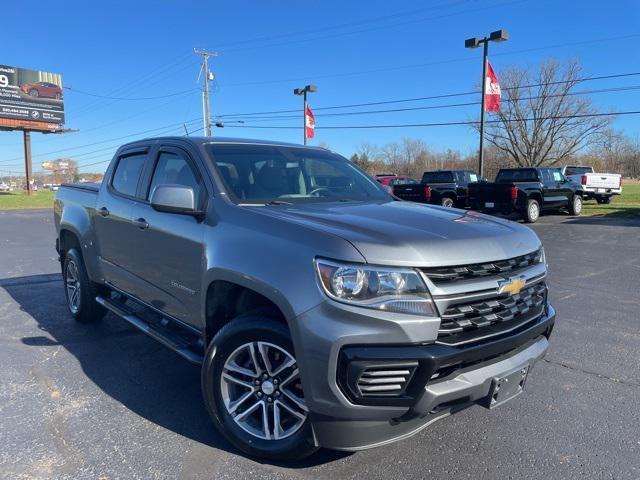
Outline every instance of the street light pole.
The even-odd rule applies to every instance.
[[[305,88],[303,95],[303,132],[304,138],[303,143],[306,147],[307,143],[307,133],[306,122],[307,100],[307,91]]]
[[[302,88],[298,88],[294,89],[294,95],[303,95],[303,139],[304,145],[307,145],[307,135],[306,122],[307,100],[307,93],[312,93],[317,91],[317,86],[312,84],[306,86]]]
[[[481,100],[480,117],[480,130],[479,153],[478,172],[481,178],[483,177],[483,151],[484,129],[485,104],[486,90],[486,76],[488,53],[488,48],[489,42],[485,41],[483,47],[483,59]]]
[[[486,77],[488,58],[488,46],[490,41],[500,42],[508,40],[509,36],[508,32],[505,30],[498,30],[483,38],[477,38],[475,37],[465,40],[465,48],[476,48],[483,44],[483,61],[480,112],[480,130],[479,153],[478,172],[481,178],[483,177],[483,153],[485,113],[486,83]]]

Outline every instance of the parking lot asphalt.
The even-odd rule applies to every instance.
[[[113,315],[94,325],[75,324],[67,312],[54,246],[55,234],[50,211],[0,212],[0,447],[0,478],[111,479],[191,478],[226,479],[335,479],[508,478],[557,479],[582,478],[640,478],[640,219],[544,217],[533,228],[544,242],[550,267],[549,285],[558,316],[548,356],[532,370],[523,395],[492,412],[477,406],[436,423],[415,436],[392,445],[352,454],[323,451],[300,464],[271,464],[246,458],[225,442],[212,426],[201,399],[199,370]]]

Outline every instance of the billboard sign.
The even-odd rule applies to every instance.
[[[48,161],[41,164],[42,169],[52,171],[60,171],[69,169],[70,166],[69,161],[59,160],[52,161]]]
[[[64,113],[62,79],[61,75],[57,74],[14,67],[4,65],[0,65],[0,119],[5,119],[19,121],[44,122],[51,124],[64,124]]]

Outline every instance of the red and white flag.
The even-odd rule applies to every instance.
[[[305,122],[306,138],[314,138],[315,118],[308,104],[307,103],[305,111]]]
[[[487,71],[485,93],[485,111],[490,112],[495,112],[500,110],[501,90],[497,77],[489,61],[487,59]]]

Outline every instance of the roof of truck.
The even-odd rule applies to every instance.
[[[237,144],[260,145],[269,145],[295,147],[309,148],[326,150],[326,148],[314,146],[306,146],[299,144],[269,140],[251,139],[227,137],[214,137],[192,136],[164,136],[160,137],[150,137],[130,142],[124,145],[135,145],[141,143],[145,143],[172,140],[173,141],[180,141],[190,143],[195,145],[210,144]]]

